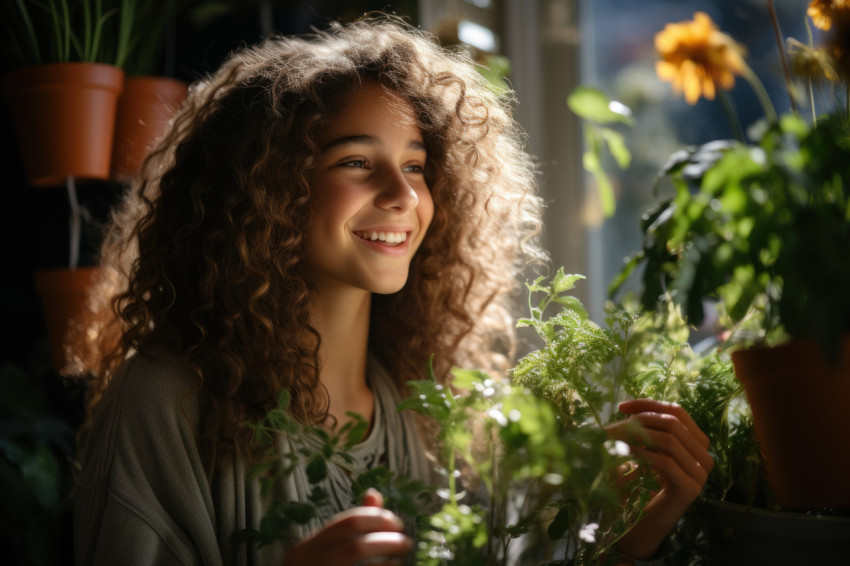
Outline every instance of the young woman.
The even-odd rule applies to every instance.
[[[408,381],[422,378],[430,356],[441,381],[454,365],[504,371],[514,359],[512,296],[517,295],[517,272],[530,261],[545,258],[534,237],[540,229],[540,200],[535,194],[534,173],[506,99],[494,94],[465,57],[442,50],[431,38],[387,17],[361,21],[303,38],[276,38],[234,54],[213,76],[194,85],[168,136],[147,162],[139,183],[115,217],[102,252],[105,275],[100,295],[114,297],[112,321],[97,333],[101,340],[76,500],[75,549],[77,563],[222,564],[348,564],[404,557],[412,548],[399,519],[382,508],[380,495],[371,491],[359,507],[354,504],[350,476],[376,465],[428,482],[435,479],[418,424],[412,416],[395,410]],[[351,468],[332,466],[323,486],[332,498],[331,511],[300,529],[296,541],[257,548],[232,537],[239,530],[258,527],[269,503],[246,471],[255,458],[248,424],[274,408],[281,389],[290,393],[289,413],[298,421],[332,428],[346,423],[350,411],[366,416],[370,429],[354,450]],[[624,407],[647,424],[656,443],[648,454],[665,486],[620,550],[636,558],[650,557],[700,489],[711,466],[704,436],[682,410],[642,399]],[[310,487],[303,464],[274,485],[274,498],[306,502]],[[295,452],[305,439],[280,438],[277,450]]]

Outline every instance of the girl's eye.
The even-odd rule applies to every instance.
[[[341,165],[345,167],[364,168],[366,167],[367,163],[365,160],[356,159],[342,163]]]
[[[402,171],[408,173],[416,173],[420,174],[424,173],[424,167],[420,165],[409,165],[404,167],[403,167]]]

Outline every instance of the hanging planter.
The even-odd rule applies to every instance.
[[[743,384],[753,413],[753,420],[765,460],[766,474],[778,502],[784,509],[809,510],[823,508],[850,509],[850,450],[850,427],[847,423],[847,402],[850,397],[850,335],[845,335],[840,358],[836,364],[830,364],[825,360],[820,346],[813,340],[795,340],[772,348],[762,347],[739,350],[732,353],[736,376]]]
[[[21,68],[3,76],[3,88],[9,102],[25,170],[29,183],[34,186],[61,186],[68,177],[84,179],[109,179],[109,173],[117,102],[123,86],[124,71],[114,66],[94,63],[60,63]]]
[[[169,78],[152,76],[135,76],[126,78],[123,92],[118,102],[114,145],[112,157],[112,178],[121,182],[127,182],[138,173],[141,165],[159,137],[164,134],[170,120],[185,98],[188,86],[185,82]]]

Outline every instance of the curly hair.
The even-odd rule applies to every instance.
[[[291,415],[305,423],[322,422],[328,414],[328,400],[319,380],[318,333],[309,326],[308,307],[311,288],[303,277],[304,237],[311,215],[311,168],[318,151],[316,140],[325,120],[341,107],[345,96],[365,80],[378,82],[407,102],[415,113],[427,150],[426,180],[436,207],[431,226],[411,265],[408,281],[398,293],[373,297],[369,339],[370,349],[403,388],[406,381],[423,378],[430,356],[437,378],[445,381],[453,365],[504,371],[515,351],[513,300],[518,290],[517,272],[531,261],[545,258],[537,241],[541,212],[533,164],[523,147],[523,134],[511,116],[511,96],[496,93],[475,69],[468,56],[441,48],[431,36],[391,17],[372,17],[301,37],[275,37],[233,53],[214,75],[194,84],[171,129],[145,163],[138,182],[114,214],[102,248],[103,281],[96,295],[112,297],[110,324],[99,330],[100,348],[88,401],[91,415],[119,364],[134,352],[162,345],[181,352],[197,373],[204,410],[199,432],[215,455],[219,447],[246,446],[250,431],[245,422],[262,417],[273,405],[281,387],[291,392]]]

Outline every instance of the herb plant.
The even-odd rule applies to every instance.
[[[658,483],[643,465],[634,467],[626,444],[608,439],[604,427],[618,418],[614,404],[626,397],[648,396],[682,402],[709,432],[718,429],[716,451],[728,446],[737,429],[723,429],[725,417],[735,398],[726,364],[696,355],[687,344],[689,330],[674,308],[665,313],[638,314],[634,309],[609,305],[605,327],[592,323],[580,302],[568,293],[582,276],[565,274],[560,269],[548,282],[541,278],[529,285],[530,315],[518,323],[535,329],[545,344],[522,359],[505,380],[477,370],[454,369],[450,387],[440,384],[433,378],[409,383],[411,394],[398,409],[416,411],[437,428],[435,452],[442,484],[428,487],[378,467],[352,479],[356,496],[372,486],[383,492],[388,508],[405,518],[417,543],[412,563],[424,565],[505,564],[604,564],[617,562],[616,541],[638,521]],[[304,461],[310,481],[318,483],[327,475],[327,465],[345,465],[347,451],[365,432],[365,420],[355,420],[334,433],[298,424],[285,414],[287,395],[282,393],[279,407],[254,427],[257,446],[269,446],[276,434],[315,434],[323,448],[282,455],[270,450],[254,471],[267,487]],[[259,530],[242,534],[259,544],[286,539],[293,525],[310,520],[327,503],[326,494],[315,488],[308,502],[274,502]],[[713,472],[719,492],[730,489],[728,476],[744,473],[733,467]]]

